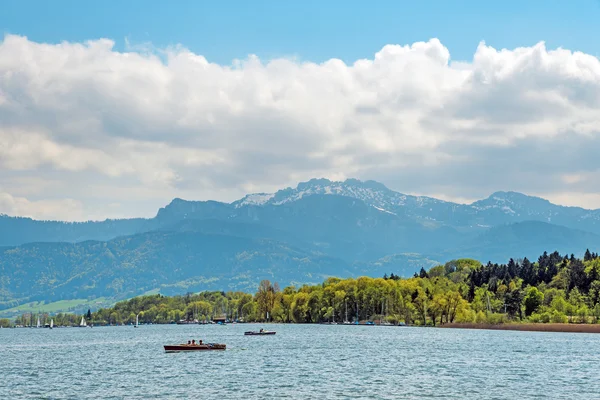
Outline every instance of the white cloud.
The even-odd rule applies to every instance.
[[[81,202],[71,199],[44,200],[36,201],[29,201],[28,199],[20,197],[15,197],[7,193],[0,191],[0,214],[16,215],[26,217],[42,220],[58,219],[69,221],[75,221],[84,219],[83,208]]]
[[[600,145],[600,61],[594,56],[562,49],[547,50],[543,43],[512,50],[497,50],[480,43],[471,62],[452,63],[450,52],[436,39],[407,46],[387,45],[368,60],[359,60],[350,66],[335,58],[321,64],[282,59],[263,62],[252,55],[229,66],[217,65],[181,47],[157,50],[148,43],[124,53],[114,51],[112,41],[104,39],[82,43],[43,44],[9,34],[0,45],[0,177],[6,195],[23,200],[27,206],[4,207],[13,213],[61,218],[65,216],[43,199],[70,198],[83,205],[79,218],[151,215],[173,197],[232,200],[250,188],[266,192],[314,177],[354,177],[379,180],[399,191],[429,195],[443,193],[446,198],[475,199],[500,189],[549,194],[571,204],[587,194],[586,206],[600,207],[590,195],[600,190],[597,156]],[[32,192],[32,179],[53,182]]]

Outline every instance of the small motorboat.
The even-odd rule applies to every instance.
[[[169,353],[173,352],[192,351],[198,351],[221,350],[226,350],[226,344],[208,343],[204,343],[202,344],[188,344],[168,345],[164,345],[165,352]]]
[[[270,331],[262,330],[262,329],[259,331],[247,331],[243,334],[246,335],[273,335],[277,333],[274,331]]]

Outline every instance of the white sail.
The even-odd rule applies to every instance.
[[[53,319],[51,319],[50,326],[50,328],[53,328],[54,323],[53,325]]]
[[[136,315],[136,322],[135,326],[138,327],[139,325],[139,315],[140,314]]]
[[[82,315],[82,319],[80,323],[80,326],[83,327],[87,326],[87,324],[84,317]]]
[[[38,316],[37,321],[37,328],[40,328],[41,326],[40,320]]]

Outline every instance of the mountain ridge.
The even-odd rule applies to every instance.
[[[0,245],[16,245],[42,240],[75,242],[86,240],[108,240],[115,237],[159,229],[176,221],[188,218],[201,219],[216,218],[226,220],[240,218],[244,214],[256,213],[255,208],[278,207],[315,195],[347,197],[362,201],[380,212],[407,218],[425,226],[447,226],[460,231],[477,233],[497,225],[532,220],[543,221],[600,234],[600,210],[595,210],[557,205],[541,198],[511,191],[496,191],[486,198],[467,204],[456,203],[425,196],[408,195],[389,189],[386,185],[372,180],[362,181],[355,179],[348,179],[344,181],[333,181],[323,178],[298,183],[295,188],[288,187],[273,193],[260,193],[250,194],[230,203],[208,200],[199,201],[174,198],[170,203],[159,209],[153,218],[110,219],[102,221],[72,222],[34,220],[26,217],[0,216]]]
[[[333,182],[326,179],[315,179],[269,194],[252,194],[231,203],[212,201],[192,201],[176,198],[158,210],[155,218],[111,220],[84,223],[41,222],[25,218],[0,217],[0,309],[40,299],[54,300],[103,297],[122,298],[154,290],[172,294],[203,290],[253,290],[262,278],[277,281],[283,285],[320,282],[327,276],[381,275],[392,272],[406,276],[424,268],[456,258],[471,257],[483,261],[502,262],[512,257],[535,257],[545,250],[580,254],[587,248],[597,250],[600,245],[600,227],[594,211],[555,205],[546,200],[513,192],[495,192],[487,198],[468,205],[396,192],[377,182],[352,180]]]
[[[430,196],[405,194],[389,188],[384,184],[374,180],[367,180],[363,181],[354,178],[350,178],[343,181],[332,181],[326,178],[314,178],[307,181],[299,182],[295,188],[289,187],[271,193],[265,192],[250,193],[237,200],[233,201],[229,203],[216,200],[191,200],[178,197],[173,198],[168,204],[158,209],[160,210],[170,206],[174,203],[215,203],[231,205],[238,207],[245,205],[264,205],[279,194],[283,194],[296,191],[304,191],[308,189],[313,188],[315,184],[326,184],[330,187],[336,188],[339,192],[340,188],[344,186],[348,187],[351,186],[390,192],[402,198],[408,198],[415,199],[416,203],[430,202],[445,203],[456,206],[476,206],[484,202],[494,198],[505,198],[509,196],[513,197],[517,196],[526,199],[539,200],[551,206],[590,212],[596,212],[600,213],[600,208],[596,209],[587,208],[579,206],[570,206],[558,204],[538,196],[529,195],[521,192],[506,190],[501,190],[491,193],[488,197],[474,201],[470,203],[462,203],[438,199]],[[0,218],[12,218],[25,219],[40,222],[61,222],[67,224],[77,224],[107,222],[129,220],[148,220],[156,217],[111,218],[99,220],[64,221],[53,219],[37,219],[25,216],[11,215],[4,213],[0,213]],[[250,198],[256,198],[256,201],[244,203],[244,200]],[[341,194],[339,193],[328,192],[325,188],[323,194]],[[282,201],[272,202],[278,205],[282,204]]]

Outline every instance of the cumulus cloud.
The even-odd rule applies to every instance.
[[[0,203],[6,212],[61,218],[65,216],[44,199],[71,199],[81,205],[80,218],[151,215],[173,197],[232,200],[248,191],[269,191],[315,177],[376,179],[401,192],[443,196],[450,199],[476,199],[498,190],[517,190],[574,205],[585,196],[587,206],[600,207],[592,194],[600,190],[597,154],[600,147],[600,61],[595,56],[563,49],[548,50],[543,43],[510,50],[497,50],[481,42],[470,62],[452,63],[450,52],[438,39],[406,45],[387,45],[372,57],[348,65],[335,58],[320,64],[283,59],[262,61],[253,55],[224,67],[182,47],[160,49],[131,47],[127,52],[116,52],[112,40],[103,39],[81,43],[46,44],[33,42],[22,36],[6,35],[0,45],[0,177],[5,195],[14,200]],[[31,179],[57,183],[32,191]],[[13,206],[15,197],[27,206]]]

